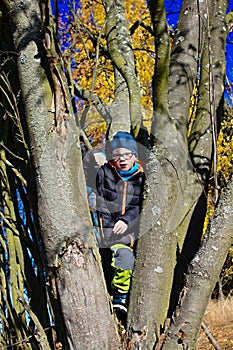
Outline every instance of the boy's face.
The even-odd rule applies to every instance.
[[[112,159],[116,168],[126,171],[131,169],[133,166],[136,159],[136,157],[131,150],[124,148],[117,148],[113,150],[112,155]]]

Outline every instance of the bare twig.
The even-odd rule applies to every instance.
[[[168,330],[170,325],[171,319],[167,319],[165,322],[164,332],[160,335],[158,342],[156,346],[155,350],[161,350],[163,346],[167,336]]]
[[[204,321],[203,321],[201,325],[201,327],[204,331],[210,342],[214,347],[217,350],[222,350],[221,346],[218,343],[212,334]]]
[[[210,112],[212,127],[213,150],[213,164],[214,172],[215,194],[215,203],[217,202],[218,198],[218,180],[217,175],[218,161],[217,140],[217,127],[215,102],[214,89],[214,81],[213,64],[213,60],[211,43],[210,22],[209,8],[208,5],[207,0],[206,1],[207,25],[208,39],[209,63],[209,94],[210,108]]]

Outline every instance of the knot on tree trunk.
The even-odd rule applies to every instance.
[[[135,350],[141,349],[141,344],[143,339],[146,337],[147,333],[147,326],[145,326],[142,331],[140,330],[133,330],[135,329],[131,328],[131,338],[129,342],[128,343],[128,349]]]
[[[87,250],[88,248],[83,244],[78,236],[75,237],[67,240],[66,245],[60,257],[63,260],[67,263],[73,263],[76,267],[81,268],[85,267],[86,265],[86,260]]]

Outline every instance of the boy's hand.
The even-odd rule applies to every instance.
[[[116,222],[113,228],[113,232],[116,234],[122,234],[127,230],[128,226],[124,221],[119,220],[119,221]]]
[[[94,154],[95,160],[98,166],[102,166],[103,164],[107,163],[106,156],[102,153],[96,153]]]

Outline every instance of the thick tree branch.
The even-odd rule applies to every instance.
[[[216,283],[225,260],[230,247],[233,243],[232,227],[233,225],[233,182],[231,178],[216,208],[215,213],[211,220],[211,223],[205,237],[201,247],[190,264],[187,280],[180,299],[180,303],[177,309],[175,317],[169,331],[168,339],[163,350],[173,350],[178,349],[178,343],[182,342],[184,347],[192,349],[194,348],[203,317],[213,289]]]
[[[190,99],[192,95],[198,67],[198,61],[200,53],[200,46],[203,41],[200,35],[205,36],[204,14],[206,10],[204,2],[194,2],[191,0],[184,0],[182,6],[177,29],[173,42],[173,46],[171,54],[171,58],[169,80],[169,89],[168,93],[169,99],[169,105],[173,107],[170,111],[172,116],[176,121],[176,125],[184,142],[187,143],[187,124],[190,105]],[[201,28],[198,30],[193,31],[193,28]]]
[[[155,63],[154,74],[152,83],[153,93],[153,106],[154,114],[151,129],[152,135],[157,137],[160,130],[164,130],[163,128],[164,124],[169,124],[168,98],[167,94],[168,88],[168,74],[169,66],[170,44],[170,39],[168,35],[167,27],[166,16],[164,5],[164,1],[162,0],[156,3],[156,4],[152,1],[149,2],[149,7],[151,15],[153,25],[153,29],[155,48]]]
[[[107,31],[107,40],[109,52],[114,63],[117,68],[124,78],[127,84],[129,93],[129,106],[132,129],[135,137],[137,136],[141,125],[141,98],[140,89],[135,72],[135,67],[134,56],[131,43],[130,35],[125,16],[123,2],[120,0],[115,0],[113,1],[109,0],[107,1],[103,1],[105,6],[107,17],[107,23],[106,27]]]
[[[152,35],[153,35],[153,31],[151,27],[152,26],[150,26],[146,24],[145,23],[142,19],[140,19],[136,21],[129,29],[131,35],[133,35],[135,32],[140,26],[145,29]]]
[[[78,83],[74,83],[74,94],[78,97],[82,98],[84,100],[88,101],[90,105],[94,105],[98,111],[104,119],[108,125],[110,123],[112,119],[110,111],[106,104],[104,103],[98,95],[94,94],[89,90],[86,90],[81,87]]]
[[[225,46],[226,33],[225,26],[225,16],[227,0],[219,1],[217,5],[210,3],[209,13],[211,25],[211,32],[202,45],[200,42],[199,56],[200,54],[200,65],[201,69],[200,82],[197,79],[198,91],[198,99],[196,115],[189,136],[189,147],[191,159],[195,170],[199,177],[200,181],[205,182],[209,175],[212,164],[213,150],[216,152],[216,128],[223,113],[222,108],[223,84],[225,77]],[[203,15],[199,20],[206,21]],[[214,83],[210,82],[210,75]]]

